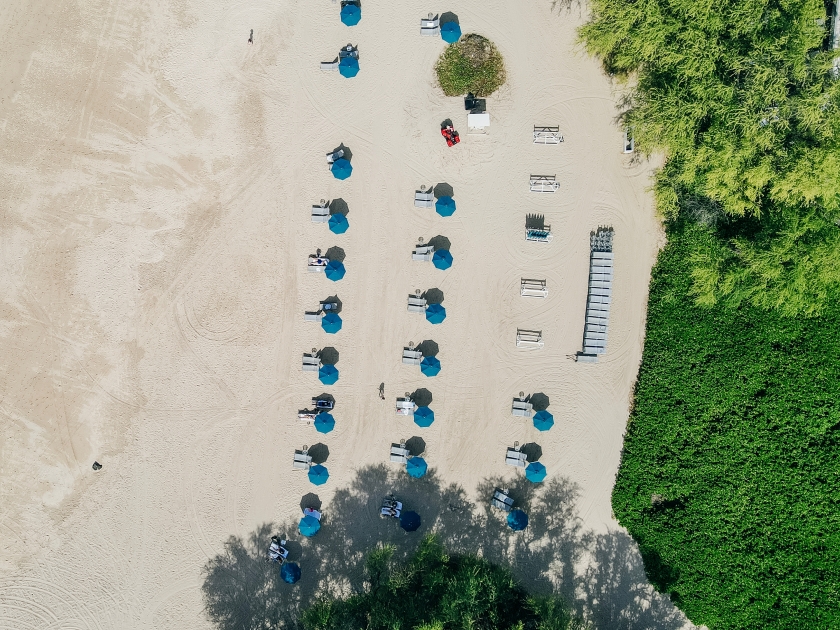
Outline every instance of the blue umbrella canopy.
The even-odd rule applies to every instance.
[[[351,78],[356,76],[359,71],[359,63],[357,58],[348,56],[341,59],[339,65],[339,73],[346,78]]]
[[[359,5],[353,4],[347,4],[342,7],[340,15],[341,21],[344,24],[348,26],[354,26],[358,24],[361,18],[361,9]]]
[[[436,211],[440,216],[447,217],[452,215],[456,209],[456,205],[454,199],[450,196],[441,196],[436,201],[435,205]]]
[[[329,385],[335,384],[339,377],[339,373],[335,366],[329,365],[324,365],[319,368],[319,379],[322,384]]]
[[[541,431],[548,431],[554,424],[553,415],[547,411],[539,411],[534,415],[533,420],[534,427]]]
[[[447,250],[437,250],[434,254],[432,260],[434,266],[438,269],[444,270],[448,269],[452,266],[453,260],[451,253]]]
[[[320,464],[311,467],[309,470],[308,475],[310,482],[316,485],[322,485],[326,483],[329,477],[329,473],[326,467]]]
[[[301,570],[298,564],[293,562],[286,562],[281,567],[280,572],[281,578],[285,583],[293,584],[300,580],[301,574]]]
[[[339,315],[333,312],[330,312],[322,317],[321,322],[323,330],[327,333],[334,334],[341,330],[342,326],[342,321]]]
[[[408,532],[412,532],[417,530],[420,527],[421,521],[420,515],[413,511],[402,511],[400,518],[400,524],[403,529]]]
[[[307,537],[312,537],[320,530],[321,526],[320,521],[313,516],[307,515],[302,518],[299,523],[299,530],[301,534]]]
[[[526,513],[519,509],[515,509],[507,514],[507,523],[513,531],[520,531],[525,529],[528,524],[528,517]]]
[[[440,324],[446,319],[446,310],[441,304],[432,304],[427,307],[425,314],[427,321],[433,324]]]
[[[421,372],[428,377],[436,376],[441,371],[441,363],[436,357],[428,356],[421,361]]]
[[[433,410],[426,406],[422,406],[415,409],[414,416],[413,416],[415,424],[423,428],[430,426],[434,421],[435,418]],[[415,458],[409,461],[409,463],[413,461],[419,458]],[[423,461],[424,471],[425,473],[425,461]]]
[[[532,462],[527,467],[525,473],[528,480],[535,483],[542,482],[546,478],[547,472],[545,466],[538,462]]]
[[[338,213],[331,216],[328,223],[328,226],[331,231],[336,234],[342,234],[346,232],[349,227],[349,223],[345,215]]]
[[[327,264],[325,270],[325,274],[327,278],[333,281],[339,281],[345,276],[346,270],[342,262],[335,260],[330,260]]]
[[[346,158],[341,158],[334,161],[331,167],[331,171],[336,179],[343,180],[349,178],[352,173],[352,165]]]
[[[441,25],[440,33],[443,40],[451,44],[457,42],[461,36],[461,30],[459,24],[453,21]]]
[[[317,414],[314,421],[314,426],[317,432],[324,434],[331,432],[335,426],[335,420],[331,414],[322,411],[321,413]]]
[[[413,457],[406,462],[406,470],[409,476],[416,478],[422,477],[426,474],[428,466],[425,460],[420,457]]]

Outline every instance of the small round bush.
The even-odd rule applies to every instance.
[[[440,86],[446,96],[456,96],[471,93],[478,97],[488,96],[497,90],[506,81],[506,72],[503,58],[493,43],[487,39],[477,34],[466,34],[457,42],[447,47],[438,60],[435,68]]]

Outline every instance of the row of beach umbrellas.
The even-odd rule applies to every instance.
[[[347,26],[356,26],[361,20],[361,5],[353,3],[344,3],[340,12],[340,21]],[[456,43],[460,38],[462,33],[458,22],[454,21],[450,21],[440,25],[440,34],[442,39],[446,42],[450,44]]]

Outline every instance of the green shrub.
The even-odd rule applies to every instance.
[[[697,307],[688,295],[692,282],[692,257],[715,246],[716,238],[697,224],[682,223],[669,228],[669,240],[652,274],[645,348],[612,501],[615,514],[639,544],[651,582],[671,597],[693,622],[715,629],[840,628],[840,396],[840,307],[832,300],[821,317],[793,319],[755,308]]]
[[[440,87],[447,96],[457,96],[472,93],[479,97],[488,96],[497,90],[506,81],[506,72],[503,59],[495,45],[487,39],[477,34],[468,34],[461,37],[458,42],[447,47],[438,60],[435,67]]]

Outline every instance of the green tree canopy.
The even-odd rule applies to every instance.
[[[664,217],[675,219],[686,206],[686,199],[703,197],[715,211],[709,224],[720,242],[693,258],[694,280],[691,290],[701,304],[710,305],[722,300],[733,305],[749,303],[765,308],[780,308],[788,314],[817,314],[840,284],[840,177],[840,84],[833,71],[835,53],[829,49],[826,5],[820,0],[592,0],[592,18],[580,31],[587,50],[601,58],[607,73],[632,81],[623,118],[633,132],[637,148],[646,153],[664,151],[667,161],[656,180],[657,203]]]

